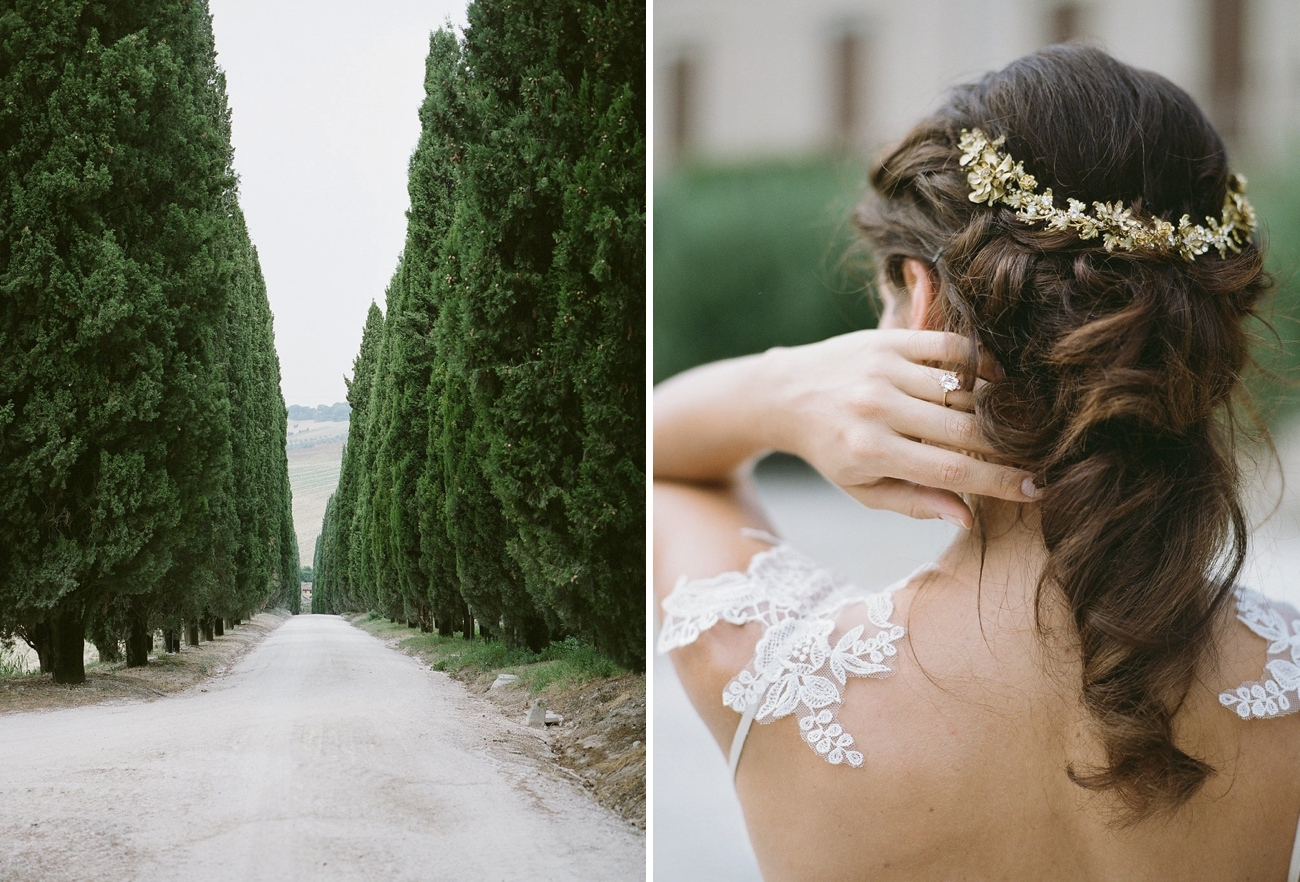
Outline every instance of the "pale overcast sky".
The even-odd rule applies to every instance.
[[[219,63],[225,71],[233,122],[234,164],[240,179],[241,204],[267,281],[286,404],[318,405],[343,400],[370,300],[384,305],[384,291],[398,262],[405,235],[407,164],[419,137],[418,109],[423,98],[423,70],[430,32],[450,22],[459,30],[465,25],[465,0],[353,0],[210,0]]]

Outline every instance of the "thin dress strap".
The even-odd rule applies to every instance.
[[[1287,878],[1287,882],[1300,882],[1300,822],[1298,822]]]
[[[734,735],[729,758],[731,775],[734,781],[740,757],[749,731],[758,708],[758,702],[752,702],[746,709]]]

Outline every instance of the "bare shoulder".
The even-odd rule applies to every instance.
[[[949,853],[952,843],[970,839],[984,814],[971,812],[972,805],[989,806],[989,799],[1004,799],[1006,813],[1040,818],[1055,806],[1046,786],[1023,793],[1014,782],[1065,780],[1062,759],[1073,722],[1067,690],[1040,672],[1031,634],[1018,626],[1023,615],[1002,610],[1012,622],[991,622],[986,609],[982,628],[977,598],[939,572],[923,572],[889,595],[889,605],[861,603],[845,607],[835,621],[832,646],[861,625],[863,637],[880,633],[880,612],[906,631],[889,662],[891,674],[846,679],[837,720],[862,754],[861,766],[831,765],[810,750],[793,718],[751,729],[737,776],[737,787],[764,871],[771,878],[796,878],[802,861],[816,860],[830,878],[891,877],[889,868],[924,866],[926,852]],[[853,839],[838,840],[831,832],[843,826],[852,817]],[[791,842],[810,843],[810,852],[795,854]]]
[[[1300,806],[1300,712],[1267,719],[1243,719],[1220,699],[1221,694],[1266,675],[1271,642],[1235,620],[1226,623],[1213,670],[1207,670],[1178,716],[1178,744],[1217,770],[1203,790],[1169,823],[1138,825],[1117,838],[1112,827],[1114,801],[1078,787],[1068,770],[1101,764],[1105,752],[1078,697],[1079,670],[1067,638],[1054,641],[1037,630],[1033,610],[1017,606],[993,584],[979,594],[939,573],[920,574],[880,603],[867,594],[837,611],[826,641],[832,651],[852,652],[888,625],[906,630],[875,675],[841,678],[832,737],[851,736],[860,764],[833,764],[810,748],[812,733],[794,713],[751,728],[735,781],[765,878],[796,880],[813,860],[828,878],[940,878],[956,870],[942,860],[1027,868],[1025,878],[1073,878],[1059,873],[1062,855],[1074,855],[1081,863],[1116,860],[1130,871],[1112,878],[1194,878],[1191,867],[1213,875],[1242,842],[1291,842]],[[851,837],[827,835],[833,830],[851,830]],[[728,677],[747,661],[735,658]]]
[[[654,548],[653,579],[657,612],[663,621],[663,602],[683,580],[711,579],[728,573],[743,573],[755,555],[770,549],[770,544],[745,533],[745,527],[767,529],[758,507],[749,503],[743,487],[712,487],[658,480],[654,485]],[[720,702],[728,681],[747,665],[763,632],[758,624],[735,625],[721,620],[687,644],[673,650],[670,655],[688,697],[724,751],[735,732],[739,717]]]
[[[1205,716],[1214,723],[1206,731],[1234,763],[1243,762],[1250,766],[1276,764],[1278,769],[1295,769],[1300,762],[1300,615],[1288,604],[1269,599],[1247,589],[1239,595],[1219,632],[1218,650],[1198,685],[1195,698],[1208,709]]]

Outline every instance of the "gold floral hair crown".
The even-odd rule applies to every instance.
[[[1177,226],[1158,218],[1148,222],[1132,216],[1131,209],[1120,203],[1093,202],[1093,214],[1087,214],[1087,205],[1075,199],[1067,199],[1068,209],[1054,207],[1052,190],[1048,188],[1038,195],[1036,179],[1001,149],[1006,136],[990,140],[981,129],[962,130],[959,145],[963,153],[959,165],[969,168],[967,179],[971,189],[969,201],[991,205],[1001,203],[1015,209],[1017,219],[1030,224],[1044,222],[1053,230],[1075,229],[1084,241],[1102,235],[1106,251],[1146,248],[1176,252],[1189,261],[1215,247],[1223,257],[1228,251],[1237,252],[1247,243],[1256,225],[1256,212],[1244,196],[1246,181],[1242,176],[1230,175],[1220,221],[1206,217],[1206,226],[1194,225],[1188,215],[1183,215]]]

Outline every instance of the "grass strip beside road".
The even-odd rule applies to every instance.
[[[615,662],[574,637],[552,644],[538,654],[521,647],[509,647],[502,641],[464,640],[459,631],[453,637],[442,637],[435,633],[420,633],[399,622],[393,622],[375,613],[353,620],[358,627],[383,638],[399,638],[399,648],[426,661],[433,669],[443,671],[464,680],[476,674],[514,673],[531,694],[535,694],[553,687],[562,690],[582,685],[595,679],[616,677],[629,672]]]

